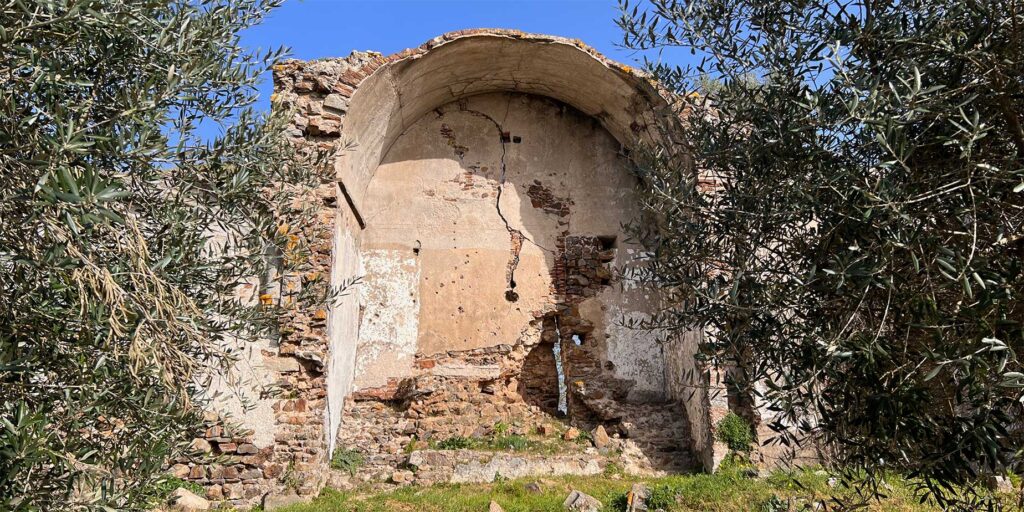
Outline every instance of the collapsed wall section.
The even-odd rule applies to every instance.
[[[446,160],[460,160],[456,183],[462,199],[447,202],[455,217],[467,194],[490,206],[485,211],[503,222],[502,256],[480,258],[481,283],[495,283],[507,308],[495,316],[515,316],[515,322],[491,322],[493,342],[481,344],[477,328],[453,332],[438,326],[447,308],[470,291],[445,295],[433,288],[439,298],[424,316],[424,286],[428,278],[439,285],[445,263],[455,266],[473,254],[452,252],[428,266],[421,261],[438,247],[423,246],[424,239],[369,242],[366,235],[378,204],[369,197],[380,168],[398,163],[384,161],[414,124],[444,106],[497,92],[547,98],[587,120],[586,130],[602,131],[614,154],[641,142],[682,149],[671,99],[644,76],[608,60],[577,41],[501,30],[476,30],[447,34],[394,56],[357,52],[346,58],[307,62],[289,61],[274,67],[275,108],[295,109],[289,135],[297,147],[356,145],[336,160],[337,181],[306,192],[297,208],[308,212],[309,222],[289,235],[305,239],[313,250],[300,273],[280,277],[281,288],[259,298],[289,306],[281,319],[281,336],[258,351],[261,375],[272,383],[273,392],[261,397],[263,420],[240,414],[228,421],[214,415],[198,449],[225,457],[214,466],[188,460],[175,471],[208,486],[210,497],[247,505],[278,494],[314,495],[323,484],[326,466],[340,431],[342,440],[367,424],[386,421],[394,439],[373,439],[374,446],[392,446],[403,436],[455,432],[441,417],[471,413],[497,421],[550,413],[551,393],[536,404],[524,403],[523,375],[550,382],[550,366],[523,371],[534,349],[550,344],[567,401],[574,400],[578,411],[589,409],[594,422],[616,422],[625,437],[658,431],[678,440],[689,427],[674,422],[657,401],[668,399],[660,346],[654,337],[632,337],[610,320],[644,313],[644,294],[605,282],[605,272],[640,255],[606,225],[588,230],[586,219],[607,209],[601,194],[565,194],[540,174],[507,186],[501,159],[483,169],[462,168],[466,155],[485,148],[506,150],[553,136],[549,133],[515,134],[500,111],[479,119],[486,141],[465,143],[468,133],[431,133],[445,140]],[[385,314],[419,308],[414,316],[367,318],[373,300],[363,288],[331,304],[299,305],[289,299],[303,287],[327,280],[335,286],[360,276],[370,280],[391,274],[409,286],[389,295]],[[607,248],[562,264],[567,253],[594,242],[615,248],[614,260],[605,260]],[[390,359],[364,351],[360,339],[376,330]],[[543,173],[526,154],[515,170]],[[561,337],[561,324],[582,337],[580,346]],[[539,237],[529,219],[558,226]],[[567,143],[580,140],[572,128],[553,137]],[[625,410],[615,403],[649,406],[649,411]],[[598,184],[610,175],[576,176]],[[573,376],[584,383],[607,379],[599,386],[576,386]],[[524,213],[519,224],[505,214]],[[625,294],[635,306],[621,308]],[[449,293],[460,283],[447,283]]]

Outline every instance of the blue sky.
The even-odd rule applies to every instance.
[[[469,28],[504,28],[578,38],[614,60],[631,64],[640,56],[619,46],[622,36],[615,22],[618,16],[618,0],[289,0],[262,24],[243,33],[243,44],[253,48],[290,47],[292,57],[303,59],[347,56],[352,50],[375,50],[387,55],[422,43],[445,32]],[[267,109],[272,85],[268,74],[261,87],[260,106]]]

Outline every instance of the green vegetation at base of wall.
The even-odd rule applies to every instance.
[[[330,466],[334,469],[345,471],[352,475],[363,465],[365,461],[362,453],[356,450],[348,448],[337,448],[332,456]]]
[[[592,433],[580,429],[571,440],[564,439],[565,432],[570,427],[563,425],[548,434],[542,434],[535,430],[528,435],[512,433],[511,426],[503,422],[499,422],[494,425],[491,433],[484,436],[474,437],[458,436],[432,441],[426,444],[431,449],[442,450],[461,450],[466,449],[484,451],[508,451],[541,455],[552,455],[562,453],[578,452],[583,447],[589,447],[592,443]],[[407,453],[413,451],[415,441],[406,446]]]
[[[745,419],[730,411],[723,419],[718,422],[716,430],[716,438],[727,445],[734,452],[748,452],[754,441],[752,426]]]
[[[485,512],[492,499],[508,512],[564,511],[562,503],[571,490],[580,490],[604,502],[604,511],[624,511],[625,495],[633,483],[642,482],[650,487],[658,506],[664,506],[666,511],[762,511],[787,510],[790,498],[797,505],[791,510],[801,510],[802,503],[812,503],[842,493],[841,489],[829,487],[829,476],[822,471],[807,470],[794,474],[776,473],[764,478],[748,478],[741,468],[713,474],[681,475],[655,479],[611,478],[603,475],[588,477],[565,477],[535,480],[516,480],[485,484],[450,484],[427,487],[404,487],[385,492],[359,491],[342,492],[328,489],[313,503],[286,508],[283,512],[394,512],[405,511],[428,512]],[[884,511],[931,511],[940,508],[919,504],[909,484],[894,479],[887,498],[870,506],[865,510]],[[534,481],[540,482],[541,492],[534,493],[527,490],[524,484]]]

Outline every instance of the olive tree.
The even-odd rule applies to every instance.
[[[809,1],[773,0],[622,0],[624,45],[645,52],[649,72],[677,93],[691,160],[679,165],[663,157],[664,147],[635,153],[646,208],[656,222],[634,228],[653,244],[649,264],[631,277],[667,292],[673,303],[652,323],[665,329],[703,329],[702,355],[717,364],[744,368],[733,384],[777,412],[775,443],[819,442],[828,447],[832,463],[865,499],[884,493],[884,475],[897,473],[918,482],[921,495],[949,507],[974,508],[994,499],[977,484],[982,477],[1022,470],[1022,367],[1024,304],[1024,6],[1015,0]],[[698,63],[678,66],[666,60],[671,48],[690,49]]]
[[[283,136],[284,117],[259,114],[253,107],[259,76],[282,51],[252,52],[239,45],[239,32],[259,22],[279,0],[2,0],[0,12],[0,396],[0,510],[139,509],[149,501],[167,458],[180,453],[198,423],[207,378],[230,371],[239,343],[272,333],[276,312],[251,300],[270,251],[302,252],[302,243],[288,232],[304,222],[291,207],[295,192],[320,183],[322,153],[300,158]]]

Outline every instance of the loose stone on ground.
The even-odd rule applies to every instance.
[[[168,500],[170,506],[170,510],[180,512],[193,512],[211,510],[211,502],[199,496],[184,488],[178,488],[173,492]]]
[[[577,490],[571,492],[563,503],[563,507],[570,512],[599,512],[603,508],[603,504],[595,498]]]

